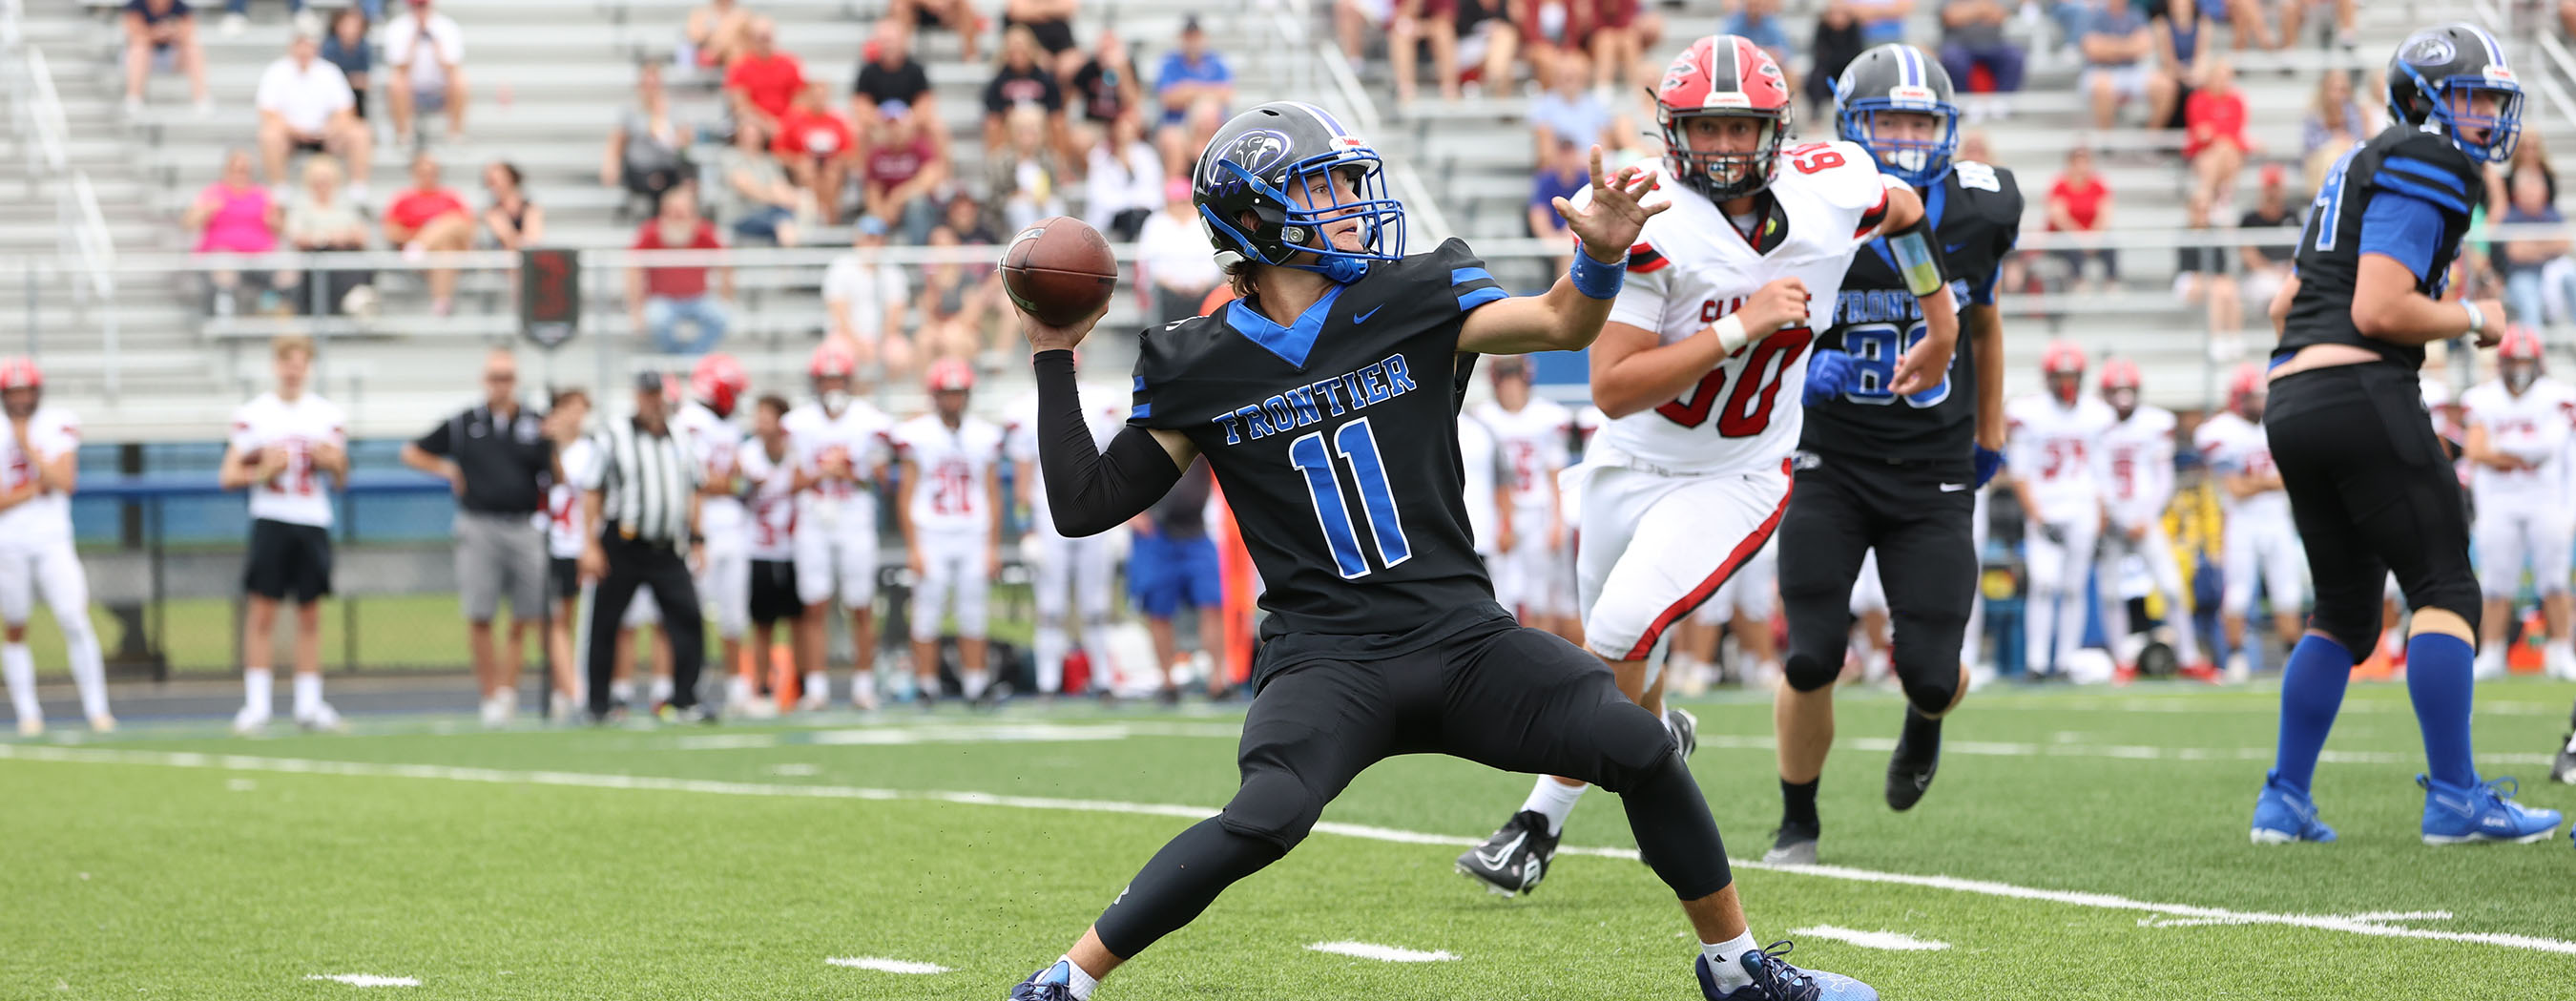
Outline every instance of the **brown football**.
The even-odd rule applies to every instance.
[[[1002,253],[1000,266],[1004,288],[1018,308],[1048,325],[1061,326],[1079,322],[1108,303],[1114,292],[1119,271],[1112,250],[1101,233],[1081,220],[1064,216],[1046,218],[1019,232]]]

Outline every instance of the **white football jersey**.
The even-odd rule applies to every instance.
[[[2265,429],[2232,411],[2220,411],[2203,422],[2195,434],[2195,445],[2214,472],[2225,474],[2276,474]],[[2229,519],[2261,520],[2267,523],[2288,523],[2291,515],[2289,499],[2284,489],[2274,488],[2237,501],[2221,486],[2218,492],[2223,510]]]
[[[2009,463],[2016,477],[2030,485],[2041,521],[2064,523],[2089,518],[2103,498],[2095,467],[2097,446],[2105,433],[2117,422],[2116,413],[2104,402],[2094,396],[2081,396],[2073,406],[2063,405],[2046,393],[2017,398],[2007,405]]]
[[[16,435],[5,418],[0,418],[0,491],[13,492],[39,480],[41,464],[78,450],[80,433],[78,418],[67,409],[40,406],[27,421],[27,435],[33,454],[18,447]],[[48,491],[0,513],[0,545],[22,545],[30,547],[71,540],[72,532],[68,493]]]
[[[1466,505],[1471,533],[1477,552],[1489,554],[1499,551],[1499,517],[1497,493],[1511,474],[1496,434],[1473,413],[1462,413],[1458,418],[1458,435]]]
[[[582,493],[596,484],[582,481],[592,470],[593,439],[586,434],[559,448],[558,458],[568,480],[550,485],[546,499],[546,508],[539,516],[547,535],[549,555],[553,558],[570,559],[579,557],[588,539],[589,533],[584,523],[581,502]]]
[[[731,483],[736,460],[747,437],[739,426],[692,399],[681,404],[671,423],[689,449],[700,470],[701,482],[712,486]],[[728,495],[702,496],[700,511],[700,532],[710,537],[743,531],[748,523],[746,508],[738,498]]]
[[[2546,376],[2537,379],[2519,397],[2509,392],[2500,380],[2492,380],[2470,388],[2461,397],[2464,421],[2472,427],[2485,429],[2488,448],[2522,459],[2533,468],[2508,472],[2483,463],[2473,463],[2472,485],[2478,505],[2517,509],[2561,509],[2569,484],[2567,455],[2571,439],[2571,420],[2576,418],[2576,389]]]
[[[1801,279],[1812,298],[1809,324],[1780,330],[1735,352],[1676,399],[1612,421],[1594,447],[1608,449],[1607,459],[1696,474],[1778,468],[1798,442],[1804,418],[1800,397],[1814,326],[1825,326],[1855,252],[1876,234],[1886,209],[1887,185],[1868,153],[1850,142],[1805,144],[1785,151],[1765,208],[1772,214],[1748,220],[1754,235],[1748,236],[1715,205],[1675,180],[1663,179],[1673,207],[1647,220],[1609,320],[1657,332],[1659,345],[1679,342],[1732,312],[1763,286],[1786,276]],[[1589,203],[1588,190],[1575,201]]]
[[[886,436],[894,426],[891,418],[867,402],[853,400],[838,416],[828,415],[817,402],[798,406],[783,418],[799,468],[818,476],[823,458],[837,453],[849,459],[855,479],[825,479],[807,490],[800,502],[805,508],[798,525],[815,530],[875,533],[876,527],[874,502],[880,467],[886,463],[889,447]]]
[[[795,453],[792,439],[784,443],[784,455],[774,460],[756,437],[746,440],[738,456],[739,470],[751,487],[748,507],[749,559],[761,561],[787,561],[793,558],[793,535],[797,521],[796,500],[792,487],[795,475]]]
[[[1533,397],[1518,411],[1507,410],[1491,400],[1480,404],[1471,411],[1494,435],[1508,471],[1507,476],[1516,516],[1545,518],[1551,501],[1547,486],[1570,461],[1567,446],[1568,430],[1574,419],[1570,411],[1554,401]]]
[[[1031,478],[1027,486],[1033,529],[1053,533],[1051,510],[1041,472],[1036,467],[1039,457],[1037,422],[1040,402],[1034,393],[1017,399],[1008,411],[1009,419],[1005,431],[1005,453],[1010,461],[1031,463]],[[1128,396],[1105,388],[1084,388],[1080,393],[1094,446],[1104,451],[1125,424],[1129,413]]]
[[[2174,490],[2174,463],[2176,452],[2176,417],[2171,411],[2149,405],[2139,405],[2126,420],[2119,420],[2104,433],[2101,443],[2098,474],[2102,477],[2113,519],[2121,527],[2132,527],[2160,518]]]
[[[272,392],[261,395],[236,409],[229,443],[247,461],[255,461],[256,454],[271,446],[284,447],[289,453],[287,468],[272,479],[249,488],[248,510],[252,518],[329,528],[335,519],[328,488],[310,458],[312,447],[324,444],[346,449],[345,419],[339,407],[308,391],[292,402],[283,401]]]
[[[958,426],[950,429],[936,414],[927,414],[904,421],[891,436],[898,456],[911,462],[919,481],[912,488],[908,514],[916,527],[926,529],[984,528],[993,513],[987,505],[986,480],[1002,457],[1003,433],[999,427],[971,414],[963,416]]]

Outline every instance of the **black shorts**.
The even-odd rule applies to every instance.
[[[578,598],[581,586],[578,562],[575,558],[555,557],[549,561],[549,595],[558,600],[573,600]]]
[[[750,564],[749,615],[752,622],[763,625],[796,618],[806,609],[798,594],[796,570],[793,560],[753,560]]]
[[[299,604],[309,604],[331,593],[332,545],[327,528],[262,519],[253,519],[244,577],[244,588],[250,594],[274,600],[292,600]]]
[[[1974,473],[1971,463],[1900,463],[1802,451],[1794,467],[1794,489],[1779,531],[1778,581],[1790,639],[1789,655],[1814,669],[1839,671],[1844,659],[1850,623],[1850,600],[1866,554],[1875,548],[1896,647],[1892,656],[1901,682],[1913,688],[1919,680],[1953,685],[1966,622],[1972,607],[1978,562],[1973,539]]]
[[[2392,572],[2411,609],[2438,608],[2459,614],[2475,629],[2482,599],[2470,558],[2468,514],[2447,448],[2433,428],[2415,371],[2380,362],[2316,369],[2282,377],[2271,384],[2264,424],[2273,459],[2282,476],[2314,582],[2316,599],[2310,627],[2338,640],[2358,659],[2368,654],[2378,633],[2384,581]]]
[[[1050,55],[1057,55],[1076,47],[1077,43],[1069,20],[1057,19],[1015,21],[1005,18],[1005,30],[1014,25],[1026,27],[1030,29],[1040,47]]]
[[[296,138],[290,140],[290,151],[298,153],[304,153],[319,154],[327,152],[327,145],[325,141]]]

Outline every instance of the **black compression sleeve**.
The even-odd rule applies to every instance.
[[[1146,430],[1132,426],[1121,429],[1104,454],[1098,450],[1082,412],[1071,351],[1059,350],[1036,353],[1033,360],[1039,393],[1038,437],[1040,465],[1056,529],[1066,537],[1088,537],[1113,528],[1147,509],[1172,487],[1182,475],[1168,451]]]

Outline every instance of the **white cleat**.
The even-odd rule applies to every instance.
[[[106,734],[114,732],[117,727],[117,720],[109,713],[102,712],[89,716],[87,721],[92,732],[96,734]]]
[[[311,711],[298,715],[296,723],[307,732],[328,733],[346,733],[348,729],[345,722],[332,706],[325,702],[317,702]]]
[[[259,736],[265,733],[271,718],[271,712],[264,707],[246,706],[235,715],[232,725],[232,732],[238,736]]]
[[[2544,662],[2548,676],[2564,680],[2576,681],[2576,647],[2561,643],[2553,643],[2544,647]]]
[[[875,711],[879,706],[879,700],[871,678],[854,679],[851,702],[853,708],[862,712]]]
[[[486,696],[481,703],[479,714],[481,725],[487,729],[497,729],[508,725],[514,708],[514,700],[509,693],[496,692]]]
[[[2503,678],[2507,672],[2507,662],[2504,650],[2499,647],[2492,647],[2477,654],[2473,668],[2473,678],[2481,682]]]
[[[17,734],[23,738],[32,738],[41,736],[45,731],[45,725],[41,717],[22,717],[17,720]]]

